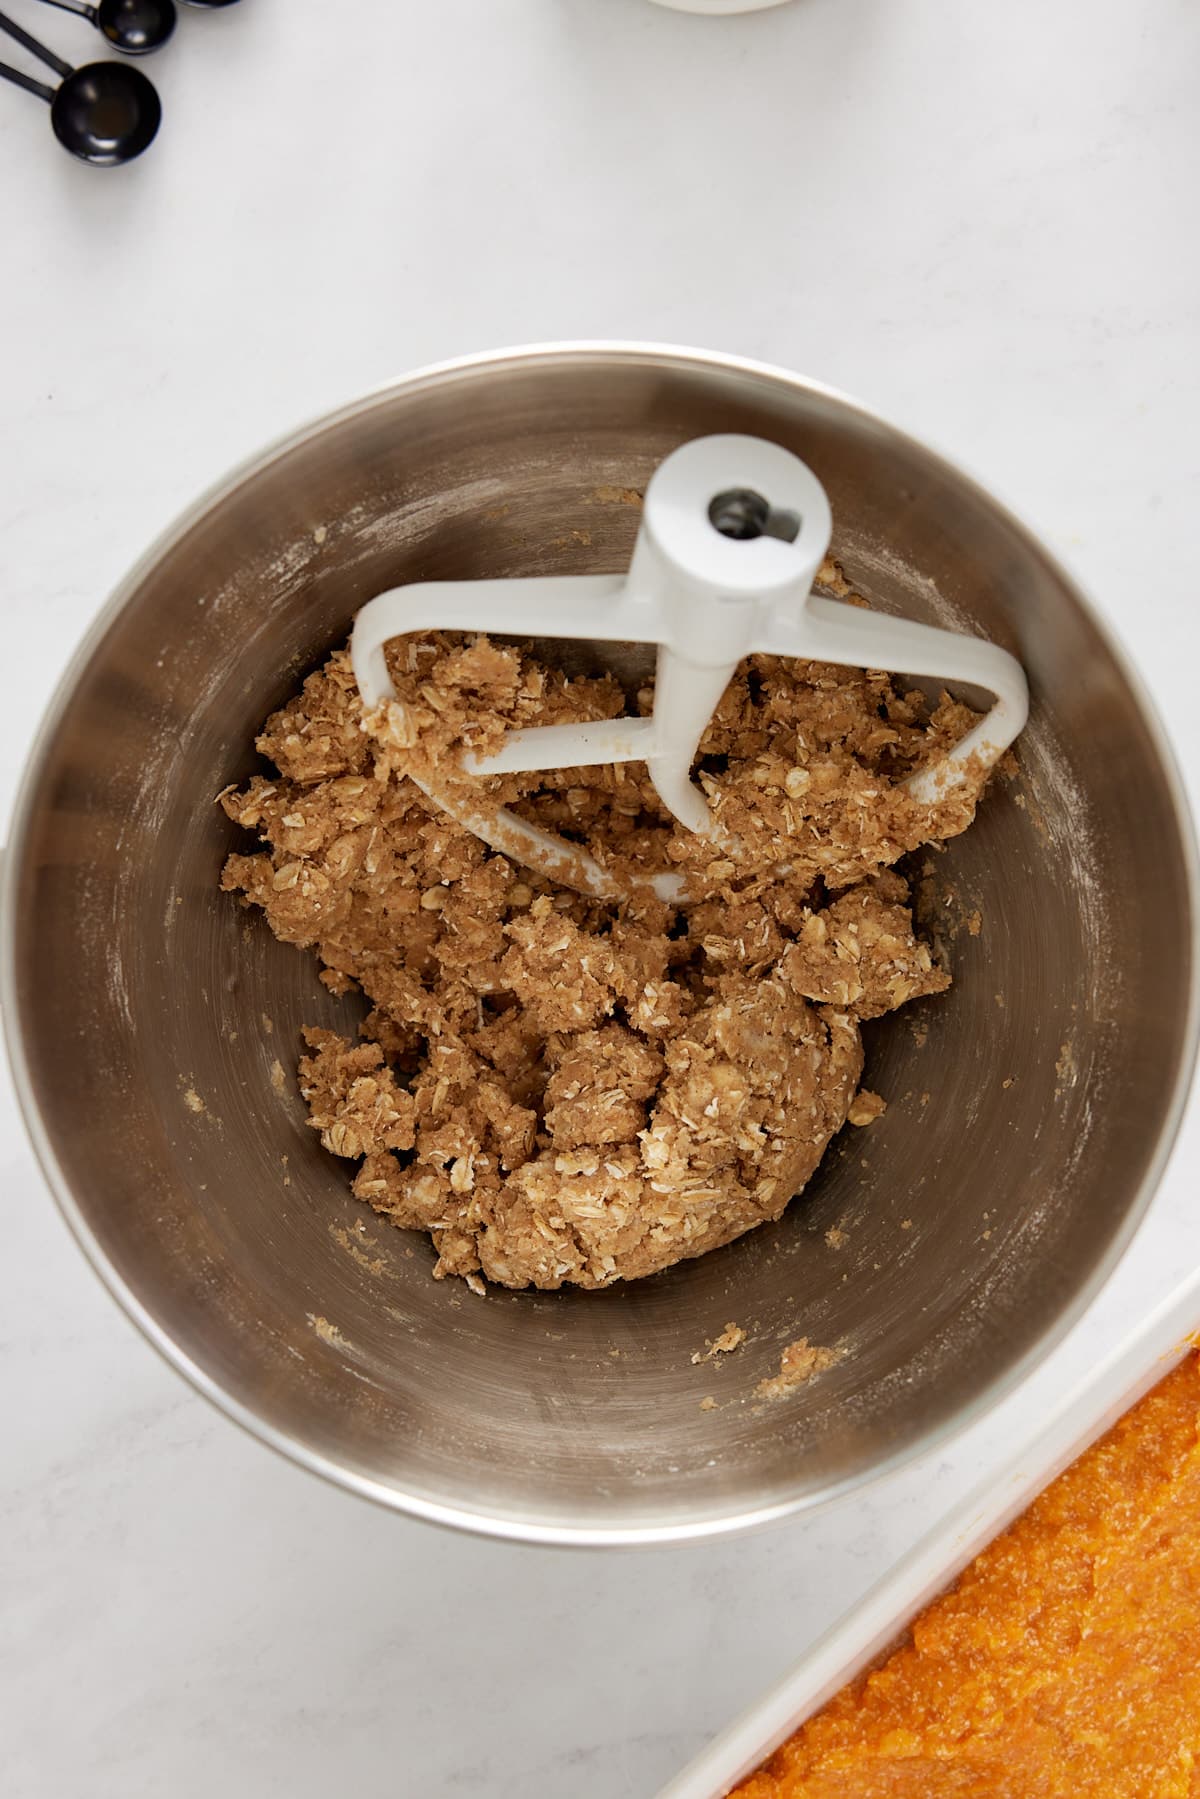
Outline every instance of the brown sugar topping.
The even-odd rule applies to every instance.
[[[397,699],[365,721],[346,650],[338,651],[266,725],[256,743],[273,770],[220,797],[229,816],[261,839],[255,852],[230,856],[221,884],[262,909],[278,938],[314,952],[332,992],[362,991],[369,1005],[359,1042],[311,1029],[298,1072],[311,1121],[329,1152],[357,1163],[353,1190],[386,1219],[433,1235],[439,1275],[478,1276],[513,1287],[605,1286],[714,1249],[784,1210],[856,1103],[863,1060],[859,1023],[949,983],[914,932],[906,885],[891,865],[922,842],[954,835],[971,821],[981,781],[934,806],[918,804],[902,784],[967,729],[974,715],[946,697],[933,710],[886,675],[755,655],[735,675],[699,749],[699,779],[740,854],[687,832],[664,813],[642,765],[554,771],[471,782],[475,806],[505,806],[585,847],[631,877],[626,900],[601,902],[558,887],[491,850],[437,807],[407,775],[425,770],[455,781],[462,750],[491,748],[509,727],[616,715],[626,702],[612,679],[569,679],[520,648],[430,633],[387,646]],[[648,869],[681,868],[699,899],[684,911],[645,896]],[[862,1093],[853,1116],[860,1121],[881,1103]]]

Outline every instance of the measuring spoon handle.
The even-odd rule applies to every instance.
[[[87,0],[43,0],[43,3],[52,5],[88,20],[92,23],[96,23],[97,8]]]
[[[21,44],[35,56],[65,79],[74,72],[72,65],[64,61],[5,14],[0,11],[0,29]],[[26,81],[18,79],[18,85],[27,85]],[[40,86],[32,91],[41,91]]]
[[[56,90],[6,63],[0,62],[0,77],[49,102],[53,101]]]

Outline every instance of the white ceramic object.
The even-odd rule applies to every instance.
[[[991,1476],[940,1522],[770,1690],[730,1725],[658,1795],[658,1799],[722,1799],[850,1681],[900,1638],[911,1622],[1058,1475],[1180,1360],[1200,1322],[1200,1271],[1195,1271],[1094,1371],[1061,1400],[1039,1432],[1001,1472]]]
[[[656,4],[677,10],[701,14],[734,14],[766,9],[788,3],[788,0],[652,0]]]
[[[386,591],[359,610],[350,644],[355,677],[368,712],[396,698],[384,655],[384,644],[408,633],[441,628],[527,637],[654,645],[658,651],[652,715],[512,731],[494,754],[462,756],[467,774],[484,776],[632,761],[645,762],[665,807],[687,830],[727,841],[690,770],[701,738],[740,660],[753,651],[977,686],[995,696],[991,710],[957,745],[907,784],[916,799],[930,804],[957,786],[971,769],[993,764],[1011,744],[1028,717],[1028,690],[1022,667],[1009,653],[986,641],[816,596],[811,587],[829,547],[833,523],[826,493],[811,469],[783,447],[756,437],[728,434],[691,440],[664,458],[649,483],[628,574],[415,583]],[[475,810],[457,786],[422,775],[418,782],[432,798],[493,848],[589,894],[605,898],[619,891],[620,881],[593,856],[504,809]],[[681,875],[666,868],[649,880],[658,897],[673,903],[689,898]]]

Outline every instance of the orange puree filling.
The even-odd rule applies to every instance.
[[[929,1606],[888,1661],[846,1687],[736,1792],[736,1799],[928,1799],[951,1795],[982,1799],[1181,1799],[1200,1794],[1200,1360],[1192,1355],[1043,1493],[1015,1524],[983,1551],[950,1592]]]

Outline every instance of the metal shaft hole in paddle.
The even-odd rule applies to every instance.
[[[748,541],[767,536],[794,543],[802,523],[799,515],[793,511],[772,508],[764,496],[752,489],[739,488],[724,491],[713,498],[708,509],[709,520],[720,535],[739,541]]]

